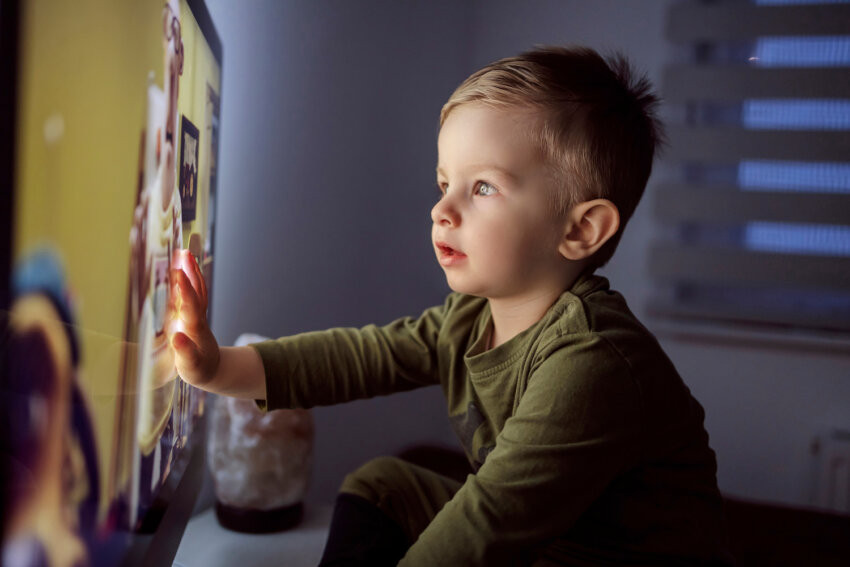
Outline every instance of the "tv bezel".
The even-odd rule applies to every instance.
[[[0,243],[0,306],[4,313],[9,310],[11,299],[12,225],[13,218],[16,147],[15,143],[17,130],[17,93],[19,6],[18,0],[0,0],[0,51],[3,55],[0,59]]]
[[[7,349],[8,312],[11,306],[11,276],[14,194],[14,166],[16,157],[17,91],[19,8],[18,0],[0,0],[0,51],[3,55],[0,59],[0,375],[7,376],[9,359]],[[9,475],[7,459],[3,458],[0,462],[0,534],[0,550],[3,544],[6,525],[5,503],[9,502]],[[0,436],[0,453],[8,454],[10,441],[5,420],[9,413],[6,405],[8,396],[4,396],[0,405],[2,432]]]

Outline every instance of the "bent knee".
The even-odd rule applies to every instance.
[[[396,487],[406,475],[405,474],[410,465],[398,457],[382,456],[369,461],[345,477],[341,486],[340,492],[355,494],[375,503],[379,502],[381,496]]]

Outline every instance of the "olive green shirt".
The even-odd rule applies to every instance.
[[[724,553],[722,503],[716,484],[716,462],[703,426],[704,413],[653,336],[636,320],[620,294],[610,291],[605,278],[585,275],[558,299],[539,322],[497,348],[486,350],[492,324],[487,300],[452,292],[442,306],[428,309],[419,318],[404,318],[386,325],[308,333],[255,345],[262,358],[267,378],[268,409],[332,404],[439,384],[446,397],[449,418],[475,471],[415,542],[401,564],[414,566],[507,565],[527,564],[539,555],[558,564],[723,564]]]

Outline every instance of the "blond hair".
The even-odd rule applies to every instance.
[[[534,110],[538,120],[531,124],[532,136],[559,181],[559,189],[553,197],[553,210],[564,216],[575,204],[592,199],[605,198],[614,203],[620,214],[620,230],[591,258],[594,266],[601,266],[609,260],[615,249],[625,226],[643,194],[657,149],[664,143],[663,126],[655,114],[659,101],[646,77],[634,78],[629,62],[619,53],[605,59],[595,51],[584,47],[540,47],[517,56],[498,60],[475,72],[456,89],[442,108],[440,119],[441,127],[453,109],[461,105],[476,102],[492,106]]]

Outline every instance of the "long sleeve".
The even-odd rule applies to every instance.
[[[577,356],[575,349],[564,349],[552,353],[531,376],[515,414],[506,421],[494,448],[476,474],[470,476],[456,495],[439,513],[399,564],[405,566],[456,565],[518,565],[530,562],[542,547],[567,532],[616,477],[634,465],[638,457],[641,425],[640,395],[624,361],[597,339],[587,345],[585,354]]]
[[[428,309],[418,318],[402,318],[384,326],[371,325],[361,328],[337,328],[287,337],[252,345],[261,356],[266,374],[267,409],[288,408],[307,408],[318,405],[328,405],[402,391],[439,382],[437,368],[436,341],[451,298],[444,305]]]
[[[334,403],[439,383],[446,397],[449,418],[475,471],[423,530],[400,563],[402,567],[528,565],[540,556],[558,564],[728,564],[723,533],[722,504],[716,481],[716,460],[703,425],[704,413],[653,336],[634,317],[619,294],[609,291],[605,278],[590,277],[563,294],[541,321],[495,349],[485,347],[491,322],[487,300],[451,293],[444,306],[428,310],[419,319],[401,319],[387,326],[331,330],[258,345],[266,369],[269,407],[298,407]]]

